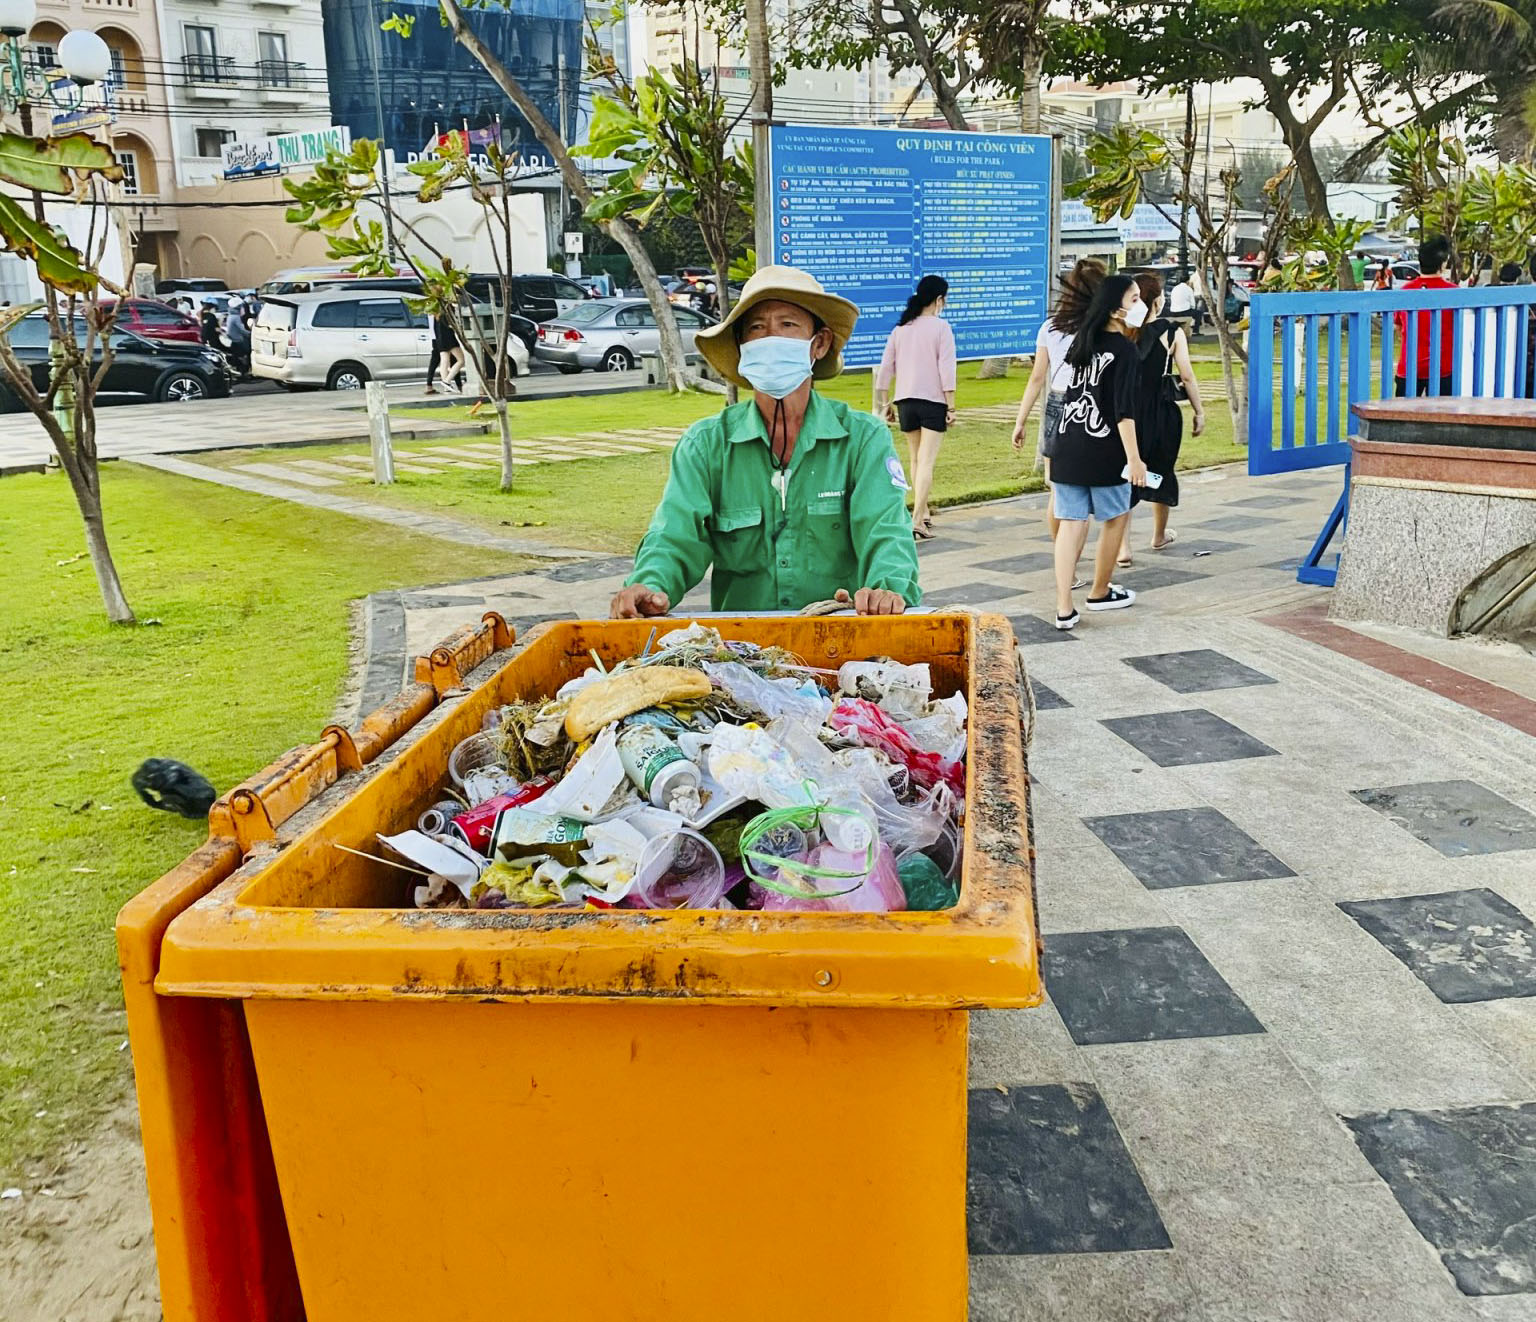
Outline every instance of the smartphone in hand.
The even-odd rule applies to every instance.
[[[1145,488],[1154,490],[1161,487],[1163,480],[1163,476],[1152,471],[1148,470]],[[1128,464],[1122,471],[1122,479],[1128,481],[1130,477],[1130,469]]]

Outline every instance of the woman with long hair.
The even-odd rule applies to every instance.
[[[874,382],[874,414],[898,425],[909,445],[910,479],[913,490],[913,534],[921,541],[933,537],[928,504],[937,456],[948,425],[954,421],[957,374],[955,341],[952,329],[942,317],[949,287],[945,278],[928,274],[919,281],[887,342]],[[899,392],[894,404],[887,402],[895,382]]]
[[[1029,416],[1041,393],[1048,389],[1038,441],[1038,453],[1041,458],[1048,488],[1051,480],[1050,459],[1054,434],[1060,419],[1062,406],[1072,373],[1066,361],[1068,349],[1099,284],[1107,273],[1103,263],[1095,259],[1079,259],[1069,273],[1061,278],[1061,289],[1055,311],[1038,329],[1032,370],[1025,389],[1012,435],[1014,451],[1022,451]],[[1052,538],[1057,534],[1058,524],[1052,496],[1047,504],[1047,521]]]
[[[1192,435],[1199,436],[1204,428],[1204,412],[1199,387],[1191,365],[1185,333],[1179,323],[1161,316],[1164,305],[1162,281],[1156,274],[1142,273],[1134,277],[1143,303],[1149,309],[1148,320],[1135,332],[1134,339],[1140,360],[1140,404],[1135,421],[1139,452],[1150,473],[1162,478],[1158,486],[1132,487],[1132,505],[1144,500],[1153,507],[1152,551],[1161,551],[1174,543],[1177,534],[1167,527],[1169,510],[1179,503],[1179,485],[1175,469],[1182,441],[1183,422],[1178,385],[1192,407]],[[1117,563],[1123,567],[1131,566],[1130,533],[1131,521],[1128,517]]]
[[[1087,604],[1089,611],[1117,610],[1134,604],[1135,593],[1110,582],[1130,508],[1131,484],[1145,486],[1148,472],[1138,450],[1136,420],[1141,364],[1129,334],[1145,321],[1146,309],[1135,281],[1129,275],[1106,275],[1093,296],[1066,356],[1073,373],[1053,444],[1052,466],[1055,512],[1060,524],[1054,547],[1057,630],[1073,630],[1081,619],[1071,599],[1076,566],[1087,538],[1089,520],[1097,517],[1102,527]]]

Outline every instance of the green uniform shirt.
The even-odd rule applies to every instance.
[[[713,564],[711,600],[714,611],[797,610],[840,589],[878,588],[898,592],[911,607],[920,601],[917,558],[904,496],[907,486],[888,428],[873,416],[812,392],[787,473],[782,496],[776,486],[766,426],[754,400],[739,403],[691,426],[674,448],[667,487],[626,581],[664,592],[675,606]]]

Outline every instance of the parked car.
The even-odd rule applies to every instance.
[[[237,376],[219,351],[185,341],[151,339],[119,327],[111,332],[113,359],[97,391],[98,400],[128,395],[164,402],[186,402],[227,396]],[[49,325],[44,313],[32,313],[22,318],[7,334],[13,352],[28,368],[37,390],[46,391],[49,378]],[[8,386],[0,386],[0,411],[14,411],[22,406]],[[76,333],[82,345],[85,339],[85,323],[76,321]],[[97,363],[102,354],[98,338]]]
[[[160,294],[173,293],[212,293],[226,291],[228,287],[225,281],[217,278],[166,278],[156,281],[156,292]]]
[[[201,343],[201,335],[197,319],[159,300],[143,298],[127,298],[118,307],[115,324],[120,329],[127,330],[149,339]],[[114,305],[111,300],[103,300],[100,305],[104,313]]]
[[[618,371],[635,368],[642,356],[659,353],[660,334],[649,303],[641,299],[595,299],[569,309],[542,327],[534,356],[568,374],[587,369]],[[687,351],[693,353],[696,333],[714,323],[712,319],[687,307],[672,307]]]
[[[297,388],[361,389],[368,380],[425,380],[431,354],[431,333],[427,315],[411,311],[400,292],[351,288],[264,298],[252,337],[252,375]],[[528,353],[523,341],[514,336],[508,339],[508,368],[512,376],[528,371]]]
[[[511,277],[510,286],[514,310],[521,315],[541,324],[589,299],[588,291],[575,281],[560,275],[540,274],[515,275]]]
[[[258,287],[256,291],[260,297],[314,292],[337,285],[352,288],[393,289],[420,293],[420,282],[409,268],[396,267],[394,275],[361,276],[342,267],[335,266],[287,268],[278,272]]]

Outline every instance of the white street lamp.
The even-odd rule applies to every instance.
[[[60,41],[57,49],[60,69],[77,85],[82,87],[105,81],[111,73],[111,52],[106,42],[94,31],[82,29],[68,32]],[[32,0],[21,0],[29,5]],[[0,0],[1,5],[8,0]]]
[[[30,31],[36,20],[36,0],[0,0],[0,35],[13,38],[23,36]]]

